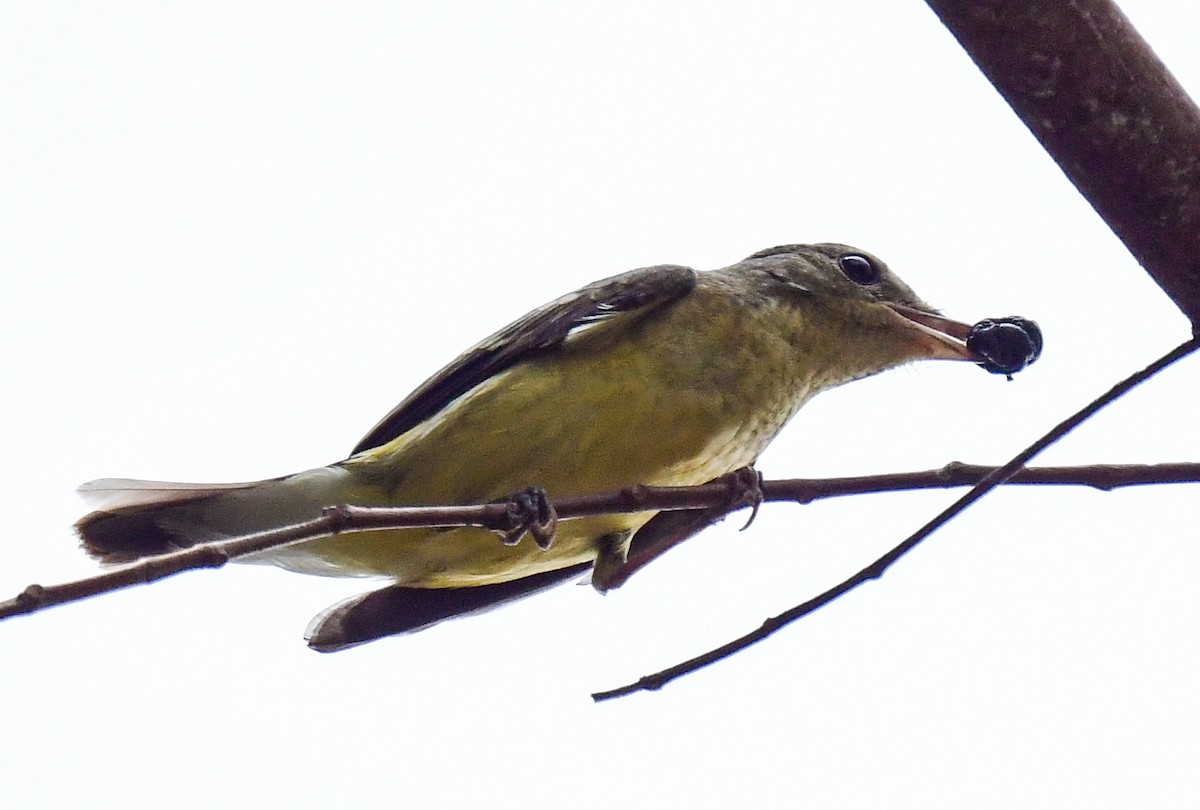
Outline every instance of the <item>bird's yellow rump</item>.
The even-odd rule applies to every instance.
[[[87,551],[105,561],[121,561],[310,519],[328,505],[402,506],[488,503],[530,486],[543,488],[551,499],[627,486],[699,484],[752,463],[805,401],[820,391],[918,359],[973,360],[963,342],[971,327],[942,318],[873,255],[841,244],[772,247],[724,269],[702,272],[670,265],[638,269],[590,285],[539,308],[477,345],[422,385],[381,421],[343,462],[272,480],[245,484],[199,485],[107,479],[83,485],[97,508],[76,524]],[[590,564],[607,571],[621,564],[632,537],[655,513],[645,512],[562,521],[549,549],[528,541],[506,546],[491,532],[474,528],[354,532],[313,540],[259,555],[253,559],[303,573],[387,577],[394,586],[333,606],[310,629],[310,644],[320,649],[336,649],[474,610],[539,588],[557,573]]]

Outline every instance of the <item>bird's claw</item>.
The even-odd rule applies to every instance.
[[[751,508],[751,512],[745,524],[741,527],[740,531],[744,531],[749,528],[758,515],[759,509],[765,498],[763,487],[764,480],[762,474],[752,465],[747,465],[728,474],[727,479],[730,489],[728,505],[727,509],[730,511],[747,505]]]
[[[526,534],[530,534],[540,549],[545,550],[551,546],[557,529],[558,517],[544,489],[531,487],[512,494],[505,501],[507,507],[502,523],[496,530],[501,535],[503,544],[511,546],[517,545]]]

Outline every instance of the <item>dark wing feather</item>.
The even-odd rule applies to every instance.
[[[686,295],[696,284],[696,272],[690,268],[672,265],[660,265],[636,270],[596,282],[534,310],[470,349],[420,386],[370,430],[351,452],[355,454],[383,445],[403,434],[440,411],[456,399],[489,378],[536,354],[558,346],[577,328],[632,311],[661,305]]]
[[[330,607],[311,621],[306,637],[309,647],[320,652],[335,652],[388,636],[416,632],[448,619],[477,614],[543,591],[584,574],[591,567],[591,563],[582,563],[510,581],[481,586],[425,589],[394,585],[356,596]]]

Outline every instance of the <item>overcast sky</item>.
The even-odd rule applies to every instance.
[[[921,1],[784,3],[360,3],[4,3],[0,25],[0,380],[8,531],[0,533],[0,595],[95,572],[73,538],[78,483],[105,475],[219,482],[275,476],[339,460],[384,412],[462,349],[536,305],[602,276],[661,262],[719,268],[769,245],[842,240],[879,254],[926,299],[963,321],[1017,313],[1040,321],[1047,337],[1043,360],[1011,383],[963,364],[922,364],[845,387],[813,400],[759,462],[768,477],[861,474],[1005,460],[1063,417],[1188,336],[1188,325],[1062,175]],[[1025,488],[993,493],[877,581],[751,650],[658,692],[595,706],[588,696],[722,643],[860,568],[953,500],[954,492],[901,493],[764,509],[750,532],[737,519],[692,540],[607,597],[572,585],[501,611],[331,656],[309,652],[301,637],[311,615],[366,585],[246,566],[196,574],[1,623],[0,800],[7,807],[885,807],[1192,807],[1200,787],[1195,488],[1166,486],[1113,493]],[[1044,463],[1200,461],[1194,415],[1200,360],[1193,358],[1151,382],[1045,454]],[[1186,87],[1200,88],[1200,5],[1128,0],[1123,7]]]

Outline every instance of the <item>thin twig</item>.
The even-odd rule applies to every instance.
[[[185,571],[218,568],[239,557],[350,530],[378,530],[421,527],[498,526],[506,513],[505,503],[479,506],[388,508],[332,507],[313,520],[265,532],[198,546],[148,559],[87,578],[53,586],[31,585],[15,597],[0,602],[0,620],[138,585],[151,583]],[[764,501],[806,503],[826,498],[881,492],[966,486],[977,483],[999,468],[951,462],[941,468],[923,471],[825,479],[786,479],[763,482]],[[683,510],[707,507],[727,501],[730,488],[723,478],[703,485],[687,487],[633,487],[605,493],[559,499],[553,504],[561,520],[622,512]],[[1200,462],[1144,465],[1101,465],[1032,468],[1019,471],[1006,484],[1087,486],[1103,490],[1139,485],[1200,482]]]
[[[766,621],[757,629],[708,652],[658,672],[639,678],[636,682],[591,695],[596,702],[612,699],[644,690],[658,690],[671,681],[728,657],[768,637],[781,629],[865,583],[879,578],[894,564],[936,530],[991,490],[1015,475],[1027,462],[1106,406],[1133,388],[1200,347],[1200,338],[1193,338],[1124,380],[1049,431],[1002,466],[990,472],[964,495],[902,542],[859,572],[822,593]]]

